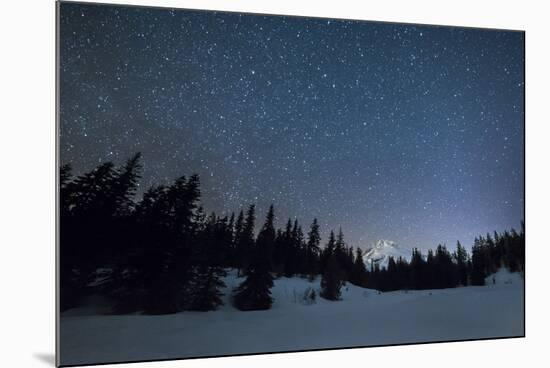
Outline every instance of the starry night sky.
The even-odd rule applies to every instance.
[[[136,152],[142,151],[144,167],[140,193],[153,184],[168,183],[179,175],[200,174],[205,211],[226,213],[255,202],[261,223],[270,203],[275,203],[278,226],[283,226],[289,216],[298,218],[306,232],[313,217],[320,219],[324,244],[328,230],[342,228],[350,245],[366,248],[378,239],[391,239],[402,245],[427,249],[444,242],[453,250],[458,239],[469,248],[477,235],[518,226],[523,218],[524,177],[523,124],[524,114],[523,33],[519,32],[228,13],[62,3],[60,21],[60,163],[70,162],[78,175],[109,159],[119,165]]]

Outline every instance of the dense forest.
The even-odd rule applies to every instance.
[[[331,232],[327,241],[321,245],[320,228],[315,218],[305,231],[298,221],[289,219],[283,229],[275,229],[275,208],[271,206],[256,235],[257,214],[254,204],[228,216],[206,214],[200,203],[201,194],[199,176],[179,177],[170,184],[151,187],[145,191],[141,199],[136,200],[141,168],[141,157],[139,153],[118,168],[111,162],[103,163],[91,171],[76,177],[72,176],[70,164],[60,167],[60,297],[61,311],[78,306],[87,295],[100,294],[110,301],[113,313],[142,312],[148,314],[163,314],[189,310],[215,310],[222,302],[223,279],[228,268],[236,269],[244,281],[233,291],[232,300],[236,308],[243,310],[269,309],[273,301],[270,292],[274,278],[298,276],[313,279],[321,274],[321,297],[330,300],[340,300],[340,289],[346,282],[383,291],[406,289],[432,289],[484,284],[486,276],[503,266],[514,272],[524,269],[524,225],[519,233],[513,230],[476,237],[471,254],[459,243],[452,253],[441,245],[424,255],[414,248],[410,263],[403,259],[390,259],[387,268],[366,267],[362,257],[363,251],[346,244],[342,230]]]

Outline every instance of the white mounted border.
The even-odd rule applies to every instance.
[[[545,1],[474,0],[451,1],[395,0],[372,1],[230,0],[142,0],[114,1],[104,0],[103,3],[159,6],[368,20],[526,30],[526,191],[527,281],[526,338],[502,340],[356,349],[318,352],[276,354],[163,362],[108,365],[104,367],[178,367],[195,368],[240,367],[336,367],[351,366],[374,367],[457,367],[478,366],[499,367],[540,366],[547,358],[550,306],[548,292],[550,249],[549,231],[550,153],[549,73],[550,57],[550,19]],[[2,84],[2,122],[0,126],[0,224],[0,243],[3,252],[0,258],[0,285],[3,300],[0,312],[0,334],[3,344],[0,365],[8,367],[52,367],[54,348],[54,144],[55,140],[54,117],[54,14],[54,0],[13,0],[2,4],[0,27]]]

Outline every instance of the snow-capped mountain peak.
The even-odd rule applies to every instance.
[[[380,269],[388,267],[389,257],[393,257],[397,261],[400,257],[409,262],[412,254],[412,249],[404,248],[392,241],[383,239],[378,241],[364,253],[363,258],[369,272],[377,263],[379,265]]]

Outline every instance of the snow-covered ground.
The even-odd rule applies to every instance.
[[[61,316],[61,361],[62,365],[239,354],[421,342],[517,336],[524,334],[523,281],[519,274],[511,274],[503,270],[487,279],[488,286],[425,291],[401,291],[381,293],[349,284],[343,288],[342,301],[332,302],[318,297],[315,304],[307,305],[300,298],[308,288],[313,287],[318,292],[320,279],[311,283],[302,278],[281,278],[276,280],[272,292],[275,301],[271,310],[243,312],[236,310],[229,302],[229,291],[241,282],[232,271],[226,279],[225,305],[213,312],[183,312],[178,314],[158,316],[132,315],[119,316],[94,314],[93,309],[85,308],[69,310]]]

